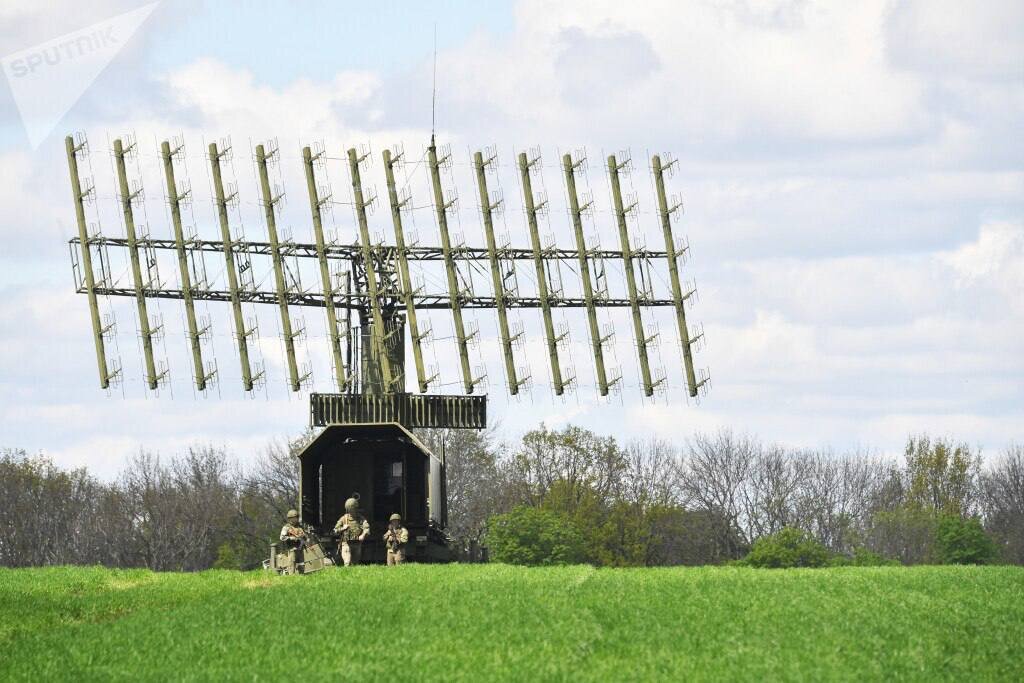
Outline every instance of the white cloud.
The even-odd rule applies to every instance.
[[[1013,0],[988,0],[984,2],[965,3],[954,0],[914,0],[895,4],[886,25],[888,51],[897,64],[947,77],[1021,80],[1024,76],[1024,5]]]
[[[1008,222],[995,222],[983,225],[977,241],[940,255],[940,260],[952,267],[956,274],[955,284],[958,289],[981,288],[993,290],[1000,295],[999,305],[1006,307],[1005,312],[1015,312],[1018,317],[1024,314],[1024,224]]]
[[[657,140],[673,134],[691,144],[741,141],[750,146],[780,136],[809,141],[871,141],[916,134],[929,119],[919,79],[891,69],[886,61],[883,28],[886,4],[879,2],[807,7],[786,12],[765,11],[766,20],[753,20],[748,5],[649,3],[637,6],[610,2],[522,3],[518,8],[516,32],[505,41],[490,41],[482,36],[458,52],[443,55],[439,63],[449,98],[472,113],[483,109],[507,116],[507,123],[523,134],[534,128],[570,139],[582,118],[585,131],[603,130],[621,136],[653,134]],[[620,67],[631,64],[636,70],[620,74]]]
[[[706,324],[708,347],[696,360],[711,369],[714,390],[700,406],[685,403],[671,316],[650,314],[665,336],[658,356],[669,370],[670,393],[641,400],[629,318],[612,315],[626,394],[598,402],[582,316],[572,314],[572,357],[581,386],[564,400],[550,397],[548,360],[536,311],[522,311],[529,343],[516,357],[530,365],[537,388],[519,401],[505,397],[493,316],[475,313],[486,341],[479,349],[491,378],[491,415],[512,434],[546,421],[571,421],[625,437],[649,433],[679,440],[696,430],[729,426],[799,446],[869,444],[895,454],[908,433],[928,429],[996,448],[1020,435],[1024,417],[1024,228],[1024,169],[1010,132],[1019,126],[1024,97],[1005,60],[1021,47],[1019,38],[983,18],[962,25],[981,45],[991,33],[998,52],[990,57],[962,43],[950,47],[948,75],[916,62],[947,34],[957,17],[890,16],[888,4],[739,3],[730,5],[529,2],[518,5],[516,27],[504,38],[483,31],[438,57],[440,134],[462,156],[467,145],[574,147],[589,144],[593,192],[601,199],[600,153],[633,144],[638,189],[644,191],[643,144],[678,153],[681,169],[670,185],[684,193],[687,212],[681,225],[694,250],[685,275],[697,277],[702,297],[689,319]],[[128,377],[123,399],[98,393],[84,298],[71,295],[64,235],[74,221],[60,145],[31,156],[11,149],[0,158],[0,235],[40,261],[16,281],[1,280],[0,341],[8,352],[0,369],[3,444],[46,448],[63,462],[109,467],[142,445],[170,453],[200,439],[229,444],[243,459],[268,437],[300,430],[306,419],[305,401],[286,392],[275,308],[262,313],[253,356],[264,358],[270,382],[256,400],[241,398],[235,344],[227,311],[213,310],[214,336],[209,357],[218,359],[220,386],[207,398],[192,399],[190,362],[176,304],[164,302],[172,383],[159,399],[143,399],[132,302],[118,301],[121,353]],[[254,239],[264,231],[246,148],[271,136],[280,138],[287,203],[278,227],[308,241],[309,212],[298,149],[316,139],[327,141],[330,177],[338,202],[348,201],[343,149],[369,141],[375,150],[402,140],[413,157],[429,134],[404,108],[429,85],[429,64],[407,65],[405,73],[377,69],[343,70],[327,82],[306,79],[297,55],[293,81],[270,87],[257,71],[208,57],[156,76],[163,97],[143,99],[138,109],[88,121],[105,231],[121,234],[104,140],[129,127],[137,132],[153,234],[169,234],[154,143],[177,133],[185,135],[197,226],[211,239],[219,232],[209,204],[203,142],[233,135],[241,205],[235,221]],[[331,387],[322,311],[305,311],[309,332],[298,353],[313,362],[319,390]],[[434,312],[435,335],[427,361],[439,363],[447,391],[458,390],[449,315]],[[454,166],[463,197],[461,230],[480,241],[467,167]],[[516,182],[505,169],[508,228],[517,243],[526,241]],[[338,205],[330,225],[351,240],[350,206]],[[437,242],[429,211],[416,225],[424,244]],[[554,204],[560,202],[559,175],[549,167],[544,174]],[[389,235],[388,213],[377,211],[372,226]],[[661,239],[647,213],[642,216],[650,245]],[[908,53],[894,54],[894,40],[906,40]],[[609,216],[599,213],[600,230],[609,231]]]

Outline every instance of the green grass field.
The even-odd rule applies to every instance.
[[[0,680],[433,680],[636,680],[893,679],[1024,680],[1024,568],[1000,567],[847,568],[820,570],[762,570],[731,568],[600,570],[584,567],[529,569],[496,565],[406,566],[390,570],[380,567],[339,568],[304,577],[218,571],[195,574],[161,574],[93,568],[55,568],[0,571]]]

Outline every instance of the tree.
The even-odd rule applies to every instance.
[[[885,557],[899,560],[904,565],[930,563],[935,561],[935,541],[936,517],[930,512],[916,507],[903,505],[891,510],[883,510],[875,513],[865,538],[865,544],[868,549]]]
[[[243,480],[246,487],[274,517],[275,521],[283,520],[288,509],[298,508],[299,482],[299,465],[298,454],[317,436],[313,430],[308,430],[297,436],[289,439],[282,443],[276,440],[269,443]]]
[[[578,563],[584,558],[584,543],[579,531],[570,519],[552,511],[526,506],[517,506],[507,513],[493,516],[488,523],[487,542],[493,561],[510,564],[527,565],[554,565]]]
[[[727,430],[723,430],[714,435],[697,434],[688,442],[689,448],[682,466],[681,481],[681,490],[686,505],[709,514],[709,518],[717,524],[717,542],[726,549],[726,555],[737,556],[752,534],[743,511],[744,494],[759,447],[750,437],[739,437]]]
[[[513,501],[536,506],[542,505],[552,486],[557,482],[562,482],[563,493],[571,498],[581,498],[589,492],[593,492],[603,499],[612,499],[617,495],[627,464],[622,451],[613,437],[602,437],[578,427],[568,426],[561,430],[551,430],[542,424],[540,428],[526,433],[519,448],[515,450],[504,468]]]
[[[786,527],[778,532],[758,539],[742,562],[747,566],[766,568],[817,567],[827,566],[830,559],[829,551],[805,531],[791,527]]]
[[[936,531],[937,559],[944,564],[987,564],[995,561],[998,556],[998,547],[984,529],[979,519],[974,517],[965,518],[955,515],[943,515],[939,520]]]
[[[981,477],[981,505],[985,521],[985,526],[993,535],[1005,560],[1015,564],[1024,564],[1024,445],[1014,443],[990,467]]]
[[[466,552],[471,543],[479,542],[486,528],[488,518],[511,507],[500,459],[502,449],[496,442],[493,430],[476,431],[460,429],[431,429],[418,431],[417,435],[435,455],[444,454],[447,476],[448,524],[447,531],[458,550]]]
[[[268,444],[251,468],[239,478],[237,509],[231,521],[230,533],[218,548],[215,566],[220,568],[253,569],[268,557],[270,543],[277,540],[278,533],[288,510],[299,507],[299,452],[317,436],[313,430],[307,430],[297,436],[281,441],[274,440]]]
[[[29,566],[47,564],[91,563],[118,564],[117,546],[110,545],[103,536],[108,529],[123,528],[123,522],[115,503],[117,496],[116,491],[100,483],[83,469],[63,470],[43,455],[30,455],[23,450],[3,449],[0,453],[0,566]]]
[[[905,449],[907,492],[907,503],[938,514],[954,514],[963,517],[969,514],[973,505],[974,487],[981,458],[965,444],[943,439],[932,440],[926,434],[909,438]]]
[[[239,478],[222,449],[198,446],[190,448],[183,456],[170,459],[166,465],[154,454],[141,451],[131,460],[120,481],[123,497],[122,503],[130,514],[131,524],[121,531],[120,543],[131,549],[135,558],[144,566],[156,570],[194,571],[211,567],[217,558],[221,544],[231,539],[235,530]]]

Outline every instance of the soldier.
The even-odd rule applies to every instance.
[[[359,510],[358,499],[350,498],[345,501],[345,512],[338,521],[334,528],[339,535],[341,557],[345,566],[360,564],[362,543],[369,534],[369,523]]]
[[[401,516],[396,513],[390,516],[388,530],[384,535],[384,539],[387,549],[387,566],[391,566],[400,564],[404,561],[405,555],[405,548],[409,537],[408,530],[401,525]]]
[[[287,511],[286,519],[286,523],[282,528],[280,534],[280,541],[282,541],[289,554],[289,562],[293,569],[299,566],[303,561],[303,545],[307,535],[305,530],[299,523],[299,512],[293,508]]]

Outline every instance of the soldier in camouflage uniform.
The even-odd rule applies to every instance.
[[[389,527],[387,531],[384,535],[384,539],[387,549],[387,566],[391,566],[401,564],[405,558],[405,548],[409,537],[408,530],[401,525],[401,516],[396,513],[391,515],[389,522]]]
[[[293,508],[287,511],[286,523],[282,528],[280,534],[280,540],[289,553],[289,561],[294,568],[303,562],[303,545],[307,535],[305,530],[299,523],[299,512]]]
[[[369,523],[359,510],[358,499],[350,498],[345,501],[345,512],[335,525],[334,529],[339,535],[340,554],[345,566],[360,564],[362,543],[367,537],[370,530]]]

